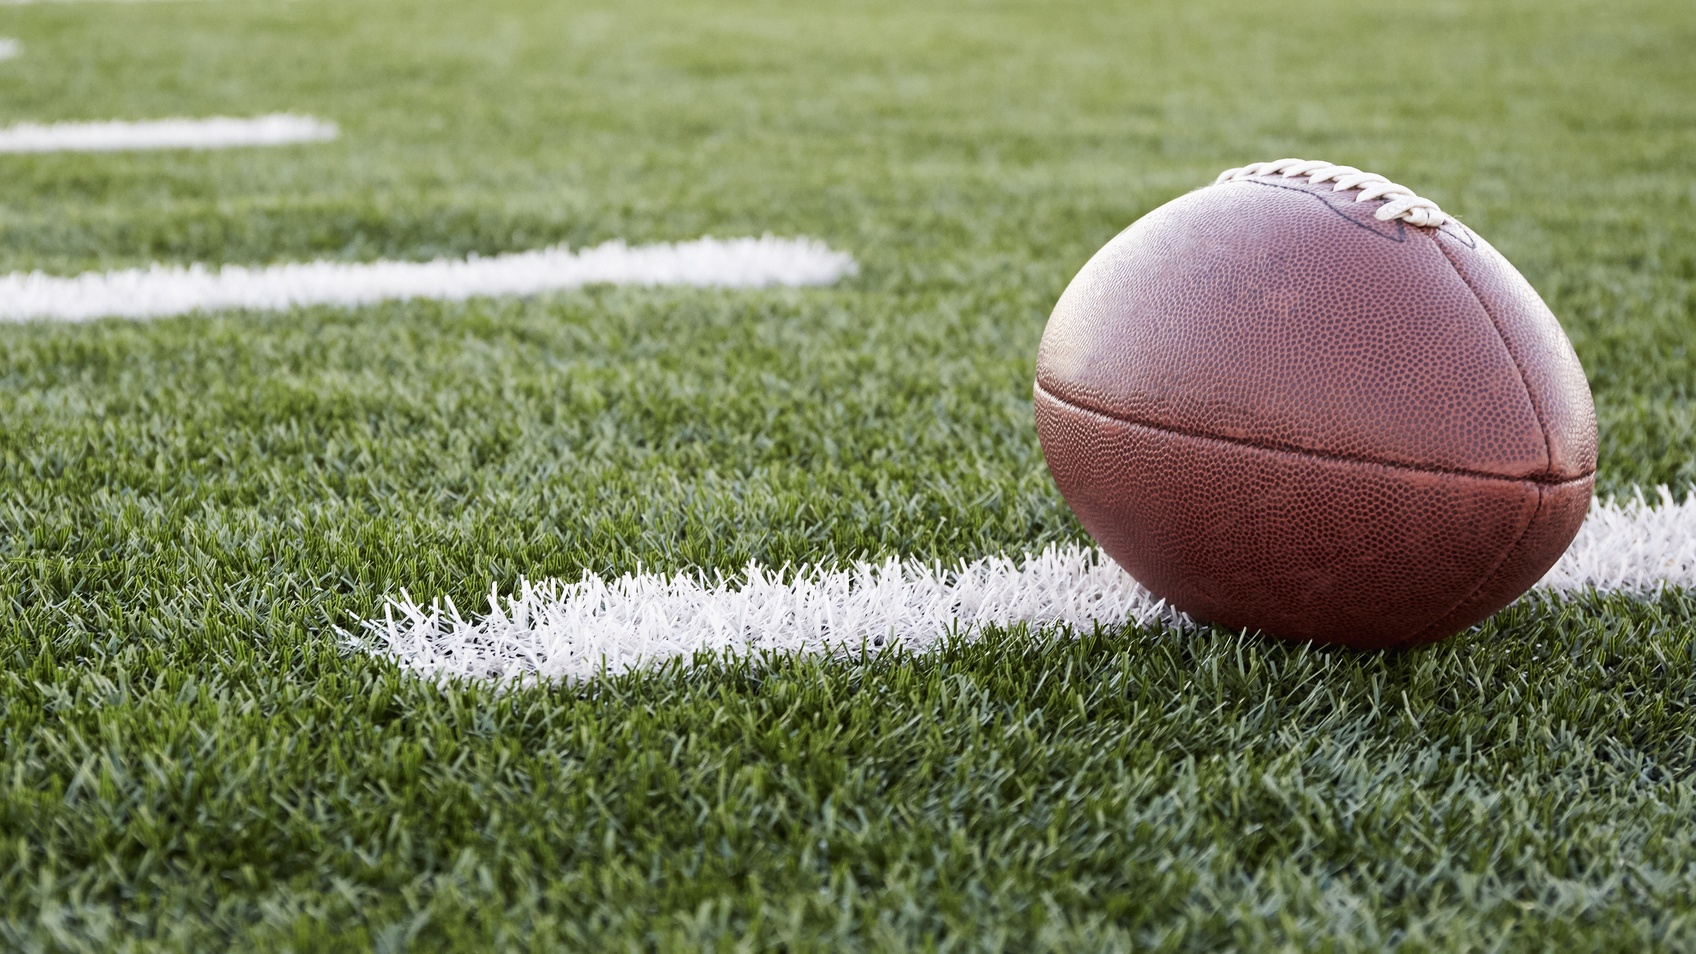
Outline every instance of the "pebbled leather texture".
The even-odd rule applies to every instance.
[[[1092,257],[1057,302],[1039,350],[1035,401],[1039,436],[1055,482],[1085,527],[1107,552],[1152,592],[1199,619],[1286,637],[1369,648],[1412,645],[1444,638],[1506,606],[1545,573],[1575,536],[1591,497],[1596,456],[1595,412],[1581,366],[1554,317],[1518,271],[1483,240],[1456,222],[1431,230],[1372,218],[1381,201],[1355,202],[1355,193],[1273,175],[1215,185],[1179,198],[1142,218]]]

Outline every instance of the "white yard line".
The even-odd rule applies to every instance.
[[[363,622],[352,640],[428,678],[585,680],[602,672],[656,666],[703,651],[813,653],[854,651],[864,643],[925,649],[950,632],[969,632],[986,624],[1065,623],[1080,627],[1160,620],[1184,622],[1094,548],[1068,545],[1016,560],[993,556],[953,568],[894,560],[836,571],[809,570],[786,576],[754,565],[733,579],[637,574],[608,581],[592,575],[577,583],[524,582],[514,597],[491,594],[488,614],[465,616],[449,603],[420,604],[404,593],[388,602],[383,619]],[[1663,489],[1658,502],[1597,503],[1567,554],[1537,586],[1553,595],[1584,589],[1647,591],[1663,586],[1696,586],[1696,490],[1681,504]]]
[[[214,117],[196,119],[179,118],[145,121],[62,122],[46,124],[22,123],[0,128],[0,153],[85,152],[178,149],[196,150],[279,145],[330,140],[340,134],[337,125],[308,116],[279,113],[250,118]]]
[[[1594,502],[1583,526],[1559,562],[1540,580],[1538,587],[1558,594],[1589,588],[1605,591],[1648,591],[1663,586],[1696,587],[1696,487],[1690,488],[1683,502],[1677,501],[1667,487],[1659,487],[1655,503],[1646,502],[1640,490],[1629,502]]]
[[[22,48],[21,44],[18,40],[10,38],[0,37],[0,61],[8,60],[14,58],[21,52]]]
[[[86,320],[104,317],[149,318],[220,309],[282,309],[312,305],[356,305],[396,299],[461,300],[475,296],[524,295],[598,284],[746,287],[823,285],[855,273],[854,259],[815,240],[766,237],[721,240],[708,238],[676,243],[632,246],[616,241],[577,251],[561,247],[489,257],[421,262],[385,261],[366,263],[315,262],[255,267],[161,266],[59,278],[37,272],[0,275],[0,320]]]
[[[417,604],[405,592],[386,607],[385,619],[365,622],[355,641],[425,676],[503,680],[541,678],[580,681],[605,670],[615,672],[689,658],[697,651],[828,653],[869,643],[923,649],[955,630],[1023,621],[1087,626],[1093,621],[1151,620],[1167,614],[1161,604],[1092,547],[1057,547],[1018,561],[994,556],[954,568],[893,560],[836,571],[808,570],[785,576],[754,565],[732,579],[704,580],[694,575],[629,575],[609,581],[591,575],[579,583],[523,582],[516,597],[491,596],[488,615],[465,617],[450,603]]]

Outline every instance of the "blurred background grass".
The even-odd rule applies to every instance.
[[[632,796],[658,743],[619,729],[649,707],[684,736],[721,703],[674,680],[553,722],[545,689],[518,695],[529,715],[473,730],[383,663],[344,655],[336,632],[400,589],[473,607],[522,576],[815,563],[902,554],[950,560],[1083,538],[1044,472],[1028,408],[1035,345],[1052,300],[1090,253],[1141,213],[1237,164],[1292,155],[1359,165],[1414,187],[1489,237],[1551,302],[1586,364],[1602,421],[1601,493],[1696,481],[1696,17],[1685,2],[1292,3],[604,4],[506,2],[49,4],[0,8],[0,33],[23,41],[23,55],[0,65],[0,122],[305,112],[342,125],[334,144],[202,153],[0,156],[0,269],[67,273],[150,263],[422,258],[624,238],[633,242],[764,233],[816,235],[861,260],[861,275],[836,289],[747,293],[600,289],[540,298],[0,329],[0,658],[7,659],[0,765],[0,875],[16,940],[51,938],[49,911],[76,909],[82,944],[102,916],[159,927],[174,909],[215,937],[246,924],[275,946],[309,913],[385,931],[420,912],[460,910],[427,888],[467,856],[491,872],[477,904],[511,904],[533,923],[640,910],[680,918],[707,900],[743,930],[775,889],[822,892],[852,914],[836,943],[913,941],[938,925],[999,924],[1029,942],[1047,918],[1103,945],[1135,926],[1041,862],[1041,832],[999,815],[1018,874],[948,920],[922,908],[940,877],[976,877],[971,842],[952,869],[892,827],[844,861],[794,854],[849,811],[821,781],[780,821],[737,828],[726,886],[666,887],[699,871],[685,806],[618,817],[630,879],[586,893],[585,907],[520,894],[527,862],[490,840],[506,819],[536,819],[535,843],[579,860],[545,793],[502,775],[501,751],[545,760],[583,737],[621,739],[597,768],[560,776],[608,805]],[[1330,701],[1354,717],[1295,714],[1260,726],[1262,750],[1229,733],[1178,742],[1152,735],[1146,710],[1103,709],[1104,750],[1076,725],[1044,746],[983,752],[1015,785],[1071,777],[1124,793],[1090,765],[1157,749],[1139,785],[1165,792],[1191,756],[1267,773],[1269,790],[1287,796],[1314,765],[1267,755],[1302,730],[1347,774],[1380,758],[1451,760],[1496,740],[1463,784],[1531,799],[1524,811],[1408,822],[1449,861],[1437,882],[1376,895],[1364,867],[1378,849],[1341,817],[1307,843],[1301,815],[1250,815],[1196,794],[1226,820],[1183,843],[1202,857],[1249,824],[1308,854],[1219,854],[1217,904],[1247,906],[1164,943],[1211,947],[1254,919],[1271,864],[1294,880],[1291,938],[1378,947],[1357,923],[1313,914],[1354,905],[1418,941],[1417,923],[1512,937],[1516,906],[1570,881],[1590,892],[1592,941],[1673,936],[1689,789],[1689,608],[1676,600],[1656,608],[1611,600],[1579,610],[1524,608],[1414,663],[1381,658]],[[1000,687],[985,704],[1014,722],[1035,712],[997,672],[1111,671],[1122,644],[1106,639],[1083,648],[970,652],[941,664],[803,667],[793,686],[824,713],[837,692],[891,692],[889,717],[929,718],[957,682]],[[913,784],[859,803],[922,827],[982,795],[975,775],[949,788],[945,755],[978,716],[968,707],[926,743],[936,759],[837,753],[839,772],[880,771]],[[1181,675],[1239,657],[1292,674],[1232,699],[1306,692],[1312,675],[1283,648],[1202,638],[1152,681],[1199,714],[1206,691]],[[279,774],[205,813],[181,775],[250,751]],[[1510,700],[1549,652],[1571,654],[1568,703],[1533,696],[1527,736],[1485,697]],[[1562,837],[1562,802],[1596,778],[1616,787],[1583,810],[1627,825],[1574,846]],[[1390,686],[1460,713],[1427,736],[1399,723]],[[889,923],[845,876],[892,879],[915,913]],[[688,779],[749,743],[732,733],[717,747],[671,749]],[[1104,892],[1134,847],[1123,830],[1090,850]],[[448,804],[466,806],[465,826],[407,840]],[[1459,776],[1413,772],[1394,785],[1415,800]],[[197,830],[250,846],[229,856],[187,846]],[[831,720],[796,723],[800,746],[824,745]],[[469,689],[452,704],[494,711],[508,702]],[[378,734],[350,699],[385,697]],[[1182,876],[1155,907],[1196,905]],[[1527,741],[1569,732],[1566,758]],[[1060,825],[1080,845],[1107,822]],[[300,724],[232,716],[295,710]],[[290,804],[324,807],[298,830]],[[422,879],[408,901],[393,871]],[[779,772],[782,747],[752,758]],[[1499,876],[1500,851],[1525,862]]]

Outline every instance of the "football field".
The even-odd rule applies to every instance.
[[[0,0],[0,951],[843,950],[1488,951],[1696,949],[1696,12],[1688,0],[911,3],[449,0]],[[1189,623],[1101,565],[1047,472],[1031,417],[1035,351],[1052,303],[1091,253],[1139,216],[1233,167],[1290,155],[1380,172],[1437,201],[1512,259],[1559,317],[1588,373],[1600,425],[1599,512],[1580,567],[1450,641],[1407,653],[1322,650]]]

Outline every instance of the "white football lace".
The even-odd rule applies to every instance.
[[[1416,195],[1412,190],[1388,180],[1382,176],[1347,166],[1334,165],[1329,162],[1289,158],[1268,162],[1254,163],[1243,167],[1226,170],[1215,180],[1215,184],[1261,176],[1280,175],[1286,178],[1306,177],[1313,184],[1335,181],[1333,191],[1360,190],[1356,202],[1378,199],[1389,199],[1375,213],[1375,218],[1382,221],[1401,219],[1415,226],[1436,228],[1452,220],[1434,201]]]

